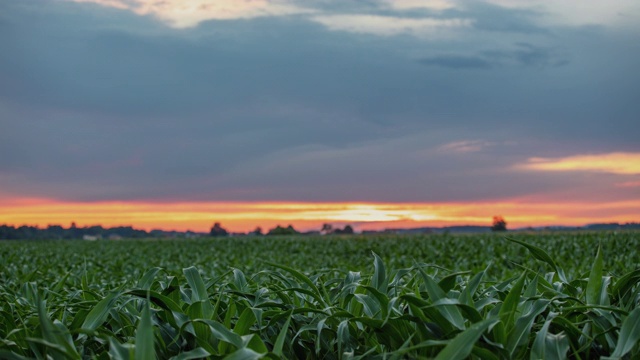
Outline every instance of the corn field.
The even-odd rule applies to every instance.
[[[489,359],[640,359],[640,232],[497,235],[455,235],[241,238],[181,240],[67,241],[0,241],[0,358],[9,359]]]

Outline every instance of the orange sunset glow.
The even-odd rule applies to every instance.
[[[119,226],[130,225],[147,230],[158,228],[163,229],[207,231],[214,222],[220,222],[233,231],[252,231],[257,225],[266,228],[290,224],[301,230],[316,230],[324,223],[352,224],[357,229],[381,230],[386,228],[432,226],[469,225],[489,225],[493,215],[502,214],[512,227],[542,226],[559,224],[576,226],[598,221],[632,221],[637,219],[640,200],[605,203],[532,203],[517,200],[500,202],[456,203],[438,203],[428,204],[406,203],[311,203],[293,202],[241,203],[237,202],[223,203],[202,203],[192,202],[178,203],[108,202],[82,203],[24,200],[0,207],[0,217],[8,223],[18,225],[25,224],[43,226],[51,224],[67,225],[73,221],[82,226],[101,224],[105,226]]]
[[[532,157],[527,164],[521,166],[520,168],[543,171],[591,171],[612,173],[614,174],[629,175],[640,174],[640,153],[612,153],[589,155],[579,155],[553,159]]]

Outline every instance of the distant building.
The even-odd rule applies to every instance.
[[[83,235],[83,240],[90,241],[96,241],[103,238],[99,235]]]

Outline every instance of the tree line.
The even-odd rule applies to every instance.
[[[28,240],[33,239],[52,239],[56,240],[69,239],[81,239],[86,236],[105,238],[137,238],[154,237],[151,233],[144,230],[135,229],[130,226],[126,226],[109,228],[105,228],[99,225],[83,227],[77,227],[73,222],[69,228],[65,228],[59,225],[50,225],[45,228],[24,225],[18,227],[6,225],[0,225],[0,238],[5,240],[22,239]]]
[[[107,228],[100,225],[79,227],[73,222],[68,228],[58,225],[50,225],[43,227],[24,225],[20,226],[0,225],[0,240],[36,240],[93,239],[147,238],[185,237],[184,238],[203,236],[207,234],[190,231],[176,231],[154,230],[148,231],[134,228],[130,226],[123,226]],[[319,234],[353,234],[355,230],[349,225],[342,228],[334,228],[325,223],[320,231],[300,232],[291,225],[284,227],[279,225],[264,233],[260,227],[256,227],[253,231],[246,233],[232,233],[223,228],[220,223],[215,223],[207,235],[216,237],[238,235],[261,236]]]
[[[262,227],[256,227],[253,231],[242,235],[247,235],[260,236],[264,235],[268,236],[289,235],[314,234],[353,234],[354,230],[350,225],[346,225],[343,229],[337,228],[333,228],[333,226],[329,224],[323,224],[322,228],[318,231],[302,232],[297,231],[290,223],[289,225],[285,227],[278,225],[274,228],[270,229],[267,233],[263,233]],[[215,237],[227,236],[231,235],[219,222],[215,222],[211,229],[209,235]]]

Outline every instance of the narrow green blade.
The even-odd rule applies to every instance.
[[[94,330],[103,323],[106,319],[110,311],[113,307],[117,298],[118,294],[116,293],[112,293],[97,303],[95,307],[90,311],[81,327],[84,329]]]
[[[386,271],[385,266],[382,260],[376,253],[372,251],[374,258],[374,273],[371,282],[371,286],[375,288],[382,293],[385,294],[387,293],[388,281],[387,282]]]
[[[588,281],[586,291],[586,298],[587,304],[592,305],[600,305],[600,297],[601,299],[600,293],[602,289],[602,277],[603,259],[600,247],[598,247],[596,258],[591,270]]]
[[[151,319],[149,306],[149,302],[147,300],[143,309],[141,319],[136,331],[135,354],[135,360],[155,360],[156,358],[154,343],[154,338],[153,325]]]
[[[623,322],[621,328],[617,344],[612,356],[613,357],[621,357],[625,355],[636,345],[640,339],[640,308],[636,308],[631,312]]]
[[[486,330],[499,321],[496,319],[486,319],[484,321],[474,324],[467,329],[456,336],[437,356],[434,360],[461,360],[465,359],[470,355],[475,344],[484,332]]]

